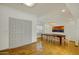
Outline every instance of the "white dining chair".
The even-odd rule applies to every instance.
[[[54,37],[54,43],[56,44],[60,44],[60,38],[58,37]]]

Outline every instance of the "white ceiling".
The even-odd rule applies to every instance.
[[[73,15],[75,19],[79,19],[79,3],[75,3],[71,4],[70,5],[69,3],[65,5],[69,8],[70,11]]]
[[[50,12],[54,13],[60,10],[65,9],[66,9],[66,8],[65,4],[61,3],[39,3],[34,5],[36,6],[30,7],[29,7],[22,3],[7,3],[3,4],[1,3],[0,5],[9,6],[7,7],[15,8],[24,12],[27,12],[32,13],[36,15],[43,15],[48,13],[52,13]]]
[[[39,17],[39,21],[41,18],[41,22],[43,20],[44,21],[57,20],[68,21],[68,20],[73,18],[73,14],[75,14],[71,12],[76,12],[78,16],[79,11],[78,13],[79,9],[78,11],[79,7],[78,9],[79,4],[78,4],[75,6],[71,4],[70,3],[68,7],[68,4],[60,3],[38,3],[34,5],[36,6],[30,7],[29,7],[22,3],[11,3],[1,4],[0,2],[0,5],[6,6],[17,9],[18,10],[22,11],[26,13],[27,12],[35,15]],[[60,11],[63,10],[64,9],[67,11],[63,13],[63,12]],[[75,9],[76,6],[76,11]],[[74,7],[73,8],[73,6],[74,6]],[[70,8],[71,8],[71,9],[70,10]],[[73,10],[72,11],[72,9],[73,9]]]

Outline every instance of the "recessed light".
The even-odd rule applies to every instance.
[[[64,12],[67,10],[63,9],[60,11]]]

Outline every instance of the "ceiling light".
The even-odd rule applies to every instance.
[[[64,12],[67,10],[63,9],[60,11]]]
[[[34,3],[23,3],[26,5],[30,7],[34,6]]]

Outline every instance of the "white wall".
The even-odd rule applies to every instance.
[[[79,45],[79,20],[75,20],[77,19],[70,21],[66,23],[65,24],[65,30],[66,38],[70,40],[75,41],[75,45]]]
[[[79,45],[79,19],[77,19],[76,22],[76,43],[74,44]]]
[[[75,41],[76,39],[76,25],[75,21],[71,20],[73,21],[70,21],[66,23],[65,24],[65,30],[66,38],[70,40]]]
[[[27,20],[31,20],[32,22],[32,42],[35,42],[36,40],[36,18],[37,20],[36,16],[33,15],[28,13],[24,13],[15,9],[3,6],[0,6],[0,50],[9,48],[9,17],[20,19]]]

